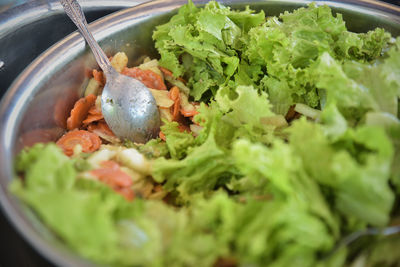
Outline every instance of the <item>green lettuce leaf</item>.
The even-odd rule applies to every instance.
[[[213,135],[209,135],[207,139],[202,145],[193,148],[188,151],[188,155],[183,159],[179,160],[160,158],[155,161],[154,162],[152,170],[153,178],[160,183],[166,182],[163,187],[169,191],[177,190],[182,201],[189,201],[191,194],[202,192],[207,193],[211,191],[219,184],[223,184],[228,177],[229,179],[233,170],[232,162],[226,152],[218,147],[216,143]]]
[[[166,145],[170,154],[171,158],[176,159],[180,159],[186,156],[186,151],[187,153],[188,148],[194,145],[194,138],[192,133],[185,132],[181,132],[178,127],[178,122],[168,122],[161,126],[161,131],[165,134],[166,138]]]

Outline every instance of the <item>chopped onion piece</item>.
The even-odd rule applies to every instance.
[[[98,95],[99,95],[102,88],[99,82],[93,78],[91,78],[88,83],[87,87],[86,87],[84,95],[85,97],[91,94]]]
[[[166,121],[171,122],[173,119],[173,117],[169,108],[159,108],[159,109],[161,120],[168,120]]]
[[[153,60],[147,61],[137,67],[143,70],[150,70],[154,72],[162,77],[164,76],[158,67],[159,65],[158,60],[154,59]]]
[[[150,166],[150,162],[139,152],[135,149],[131,148],[127,149],[124,149],[118,152],[116,156],[118,162],[125,166],[141,173],[147,175],[151,173]]]
[[[112,57],[111,64],[117,72],[121,72],[125,67],[127,67],[128,62],[128,58],[126,54],[123,52],[118,52]]]
[[[95,102],[96,109],[100,110],[101,111],[102,110],[101,103],[101,95],[98,95]]]
[[[305,116],[310,118],[315,119],[319,118],[321,111],[310,107],[307,105],[301,103],[297,103],[295,106],[294,110],[299,113]]]
[[[99,130],[93,130],[93,133],[97,134],[99,137],[112,144],[117,144],[121,143],[121,141],[118,137],[109,135]]]
[[[162,90],[150,89],[150,91],[155,99],[157,104],[157,106],[164,108],[170,108],[174,103],[174,101],[169,98],[167,90]]]
[[[271,125],[279,128],[280,127],[284,127],[288,125],[288,124],[284,116],[282,115],[277,115],[273,116],[265,117],[260,118],[260,122],[263,124],[267,125]]]
[[[190,103],[189,103],[187,94],[186,94],[182,92],[180,92],[180,96],[181,106],[182,110],[189,111],[195,110],[196,109],[194,105]]]
[[[108,146],[102,145],[100,149],[92,154],[87,160],[90,165],[94,168],[98,168],[101,166],[101,162],[109,160],[114,157],[117,153],[118,152],[114,149],[110,149],[111,147],[112,146]]]

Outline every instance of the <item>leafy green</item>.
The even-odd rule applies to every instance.
[[[194,144],[194,138],[192,134],[187,132],[181,132],[178,127],[178,123],[174,122],[170,122],[172,123],[167,123],[160,128],[166,136],[166,145],[170,154],[171,158],[176,159],[180,159],[186,156],[187,149]]]
[[[262,23],[265,17],[263,12],[255,14],[248,8],[242,12],[233,11],[229,8],[212,1],[207,4],[204,9],[199,9],[194,7],[193,3],[190,1],[167,23],[158,27],[152,36],[155,41],[155,45],[161,56],[160,64],[165,67],[171,70],[175,76],[180,76],[186,74],[189,78],[189,86],[194,88],[190,93],[197,101],[209,90],[215,89],[228,78],[232,77],[238,68],[240,61],[236,49],[243,47],[242,36],[249,29]],[[186,64],[179,65],[180,57],[185,57]]]
[[[153,176],[156,181],[160,183],[165,182],[164,189],[169,190],[176,189],[184,201],[188,201],[190,194],[199,192],[213,190],[216,185],[229,174],[229,170],[232,168],[232,164],[224,151],[218,147],[212,134],[211,134],[203,144],[188,151],[187,157],[182,160],[178,160],[161,158],[155,161],[153,167]]]

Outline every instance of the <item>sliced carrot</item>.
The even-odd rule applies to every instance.
[[[104,75],[102,71],[97,71],[99,70],[94,69],[92,73],[94,78],[100,85],[104,85],[105,83],[105,79]]]
[[[175,86],[171,88],[169,92],[169,96],[171,100],[176,101],[174,100],[180,99],[180,92],[178,87],[176,86]]]
[[[63,149],[64,153],[69,156],[73,155],[74,149],[76,145],[80,145],[82,148],[82,152],[88,153],[98,150],[101,144],[101,141],[98,135],[84,130],[74,130],[68,132],[61,137],[56,143],[59,147]]]
[[[87,117],[89,109],[94,105],[96,100],[96,96],[92,94],[78,100],[71,111],[70,116],[67,120],[67,128],[68,130],[72,130],[81,127],[83,120]]]
[[[199,113],[196,109],[190,110],[185,110],[181,109],[180,111],[183,116],[186,117],[192,117],[198,114]]]
[[[89,150],[91,151],[87,151],[88,152],[93,152],[99,149],[102,143],[102,142],[100,138],[97,134],[88,132],[90,133],[90,138],[93,145],[91,149]],[[86,152],[86,151],[85,151],[82,152]]]
[[[169,94],[170,99],[174,101],[174,105],[171,107],[172,111],[173,119],[175,121],[178,119],[180,106],[180,92],[178,87],[176,86],[175,86],[170,89]]]
[[[113,161],[103,161],[100,168],[91,171],[90,173],[99,178],[99,180],[104,182],[109,185],[113,187],[128,187],[132,185],[132,180],[130,176],[121,170],[119,164]]]
[[[125,67],[122,71],[121,73],[139,80],[140,81],[146,86],[153,89],[164,90],[168,89],[167,88],[164,82],[162,77],[158,74],[150,70],[143,70],[139,68],[136,67],[130,68]]]
[[[89,113],[87,117],[83,122],[84,125],[87,125],[93,122],[101,120],[104,118],[102,114],[91,114]]]
[[[131,177],[123,171],[120,168],[119,164],[113,161],[103,161],[100,168],[91,171],[90,173],[95,176],[101,181],[109,186],[115,191],[123,196],[128,200],[133,200],[134,196],[134,191],[130,188],[133,183]]]
[[[159,135],[160,139],[164,141],[166,141],[166,137],[164,133],[161,131],[160,130]]]
[[[88,126],[88,130],[95,133],[97,132],[110,136],[115,137],[115,135],[111,130],[105,121],[101,121],[96,124],[91,124]]]
[[[172,71],[169,70],[169,69],[159,66],[159,68],[164,75],[171,77],[173,77],[173,75]]]
[[[94,105],[89,109],[88,113],[93,115],[97,115],[102,114],[102,111],[97,108],[96,105]]]

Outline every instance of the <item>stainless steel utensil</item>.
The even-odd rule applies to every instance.
[[[121,139],[128,139],[138,143],[143,143],[157,136],[160,126],[160,120],[159,113],[156,102],[149,89],[142,83],[138,80],[118,73],[111,65],[109,60],[94,38],[89,29],[85,17],[79,4],[76,0],[60,0],[66,13],[75,24],[86,41],[89,45],[95,57],[98,64],[103,71],[106,77],[106,83],[101,96],[102,112],[105,120],[113,132]]]
[[[357,231],[350,234],[341,239],[335,246],[333,249],[324,255],[324,257],[328,257],[327,258],[331,256],[340,249],[344,247],[349,245],[355,241],[363,237],[368,236],[390,236],[395,235],[400,233],[400,225],[393,225],[395,226],[390,226],[382,228],[373,227],[362,230]]]

